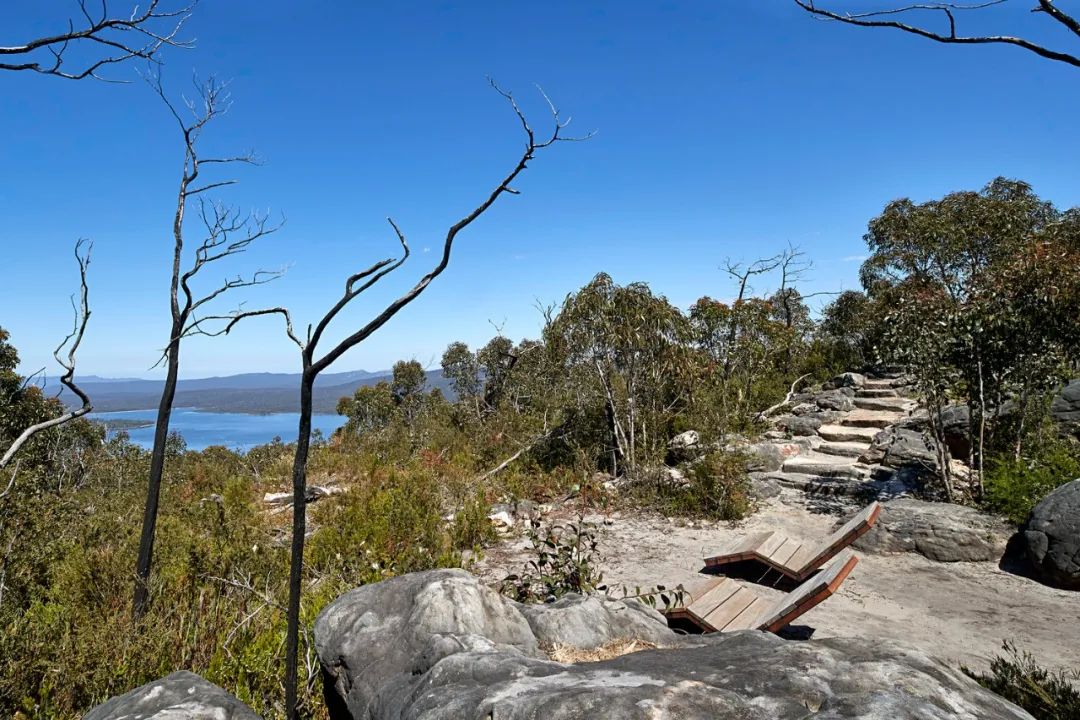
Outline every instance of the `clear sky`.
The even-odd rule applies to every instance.
[[[997,174],[1022,178],[1060,206],[1079,205],[1080,71],[1011,48],[942,46],[897,32],[847,27],[814,20],[787,0],[721,0],[685,2],[395,2],[203,0],[188,28],[198,49],[168,53],[165,80],[176,94],[189,90],[192,71],[232,79],[234,109],[205,135],[208,151],[256,150],[266,161],[262,167],[236,169],[242,184],[220,196],[241,206],[286,213],[287,225],[257,249],[206,275],[207,284],[248,268],[289,266],[285,278],[218,306],[288,304],[301,327],[339,298],[345,276],[397,250],[385,217],[392,214],[410,238],[416,254],[383,288],[340,317],[334,337],[343,336],[429,269],[448,226],[477,204],[514,162],[522,140],[511,112],[485,84],[488,74],[520,96],[538,127],[546,120],[531,85],[538,82],[593,140],[545,151],[494,209],[459,237],[451,266],[426,294],[333,369],[383,369],[402,357],[434,364],[452,339],[481,344],[499,327],[514,339],[538,335],[537,303],[556,302],[603,270],[620,282],[642,280],[683,308],[700,296],[729,297],[732,289],[719,267],[726,257],[747,260],[774,253],[791,241],[806,250],[817,264],[806,292],[856,287],[866,222],[897,196],[923,200],[957,189],[977,189]],[[93,316],[79,362],[80,374],[146,377],[167,337],[170,225],[183,147],[166,111],[145,84],[113,85],[7,73],[0,75],[0,325],[10,330],[27,372],[50,363],[51,348],[70,326],[68,296],[77,281],[71,246],[81,236],[95,241],[91,272]],[[276,320],[255,320],[226,338],[186,341],[182,355],[182,376],[297,370],[300,362]],[[75,1],[9,0],[0,9],[0,45],[62,27]],[[1026,3],[1008,3],[986,20],[1067,46],[1067,35],[1044,35]],[[133,66],[113,73],[134,80]]]

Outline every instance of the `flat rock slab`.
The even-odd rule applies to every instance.
[[[1003,554],[1011,531],[1008,525],[998,518],[968,507],[946,503],[927,502],[910,498],[902,498],[885,502],[880,517],[874,527],[855,542],[855,547],[866,552],[879,553],[915,552],[938,562],[977,561],[997,561]]]
[[[1080,590],[1080,478],[1063,485],[1050,492],[1032,511],[1024,526],[1024,540],[1028,556],[1043,580],[1054,586],[1072,590]]]
[[[830,425],[820,425],[817,431],[819,436],[827,441],[838,442],[872,442],[881,430],[875,427],[860,427],[828,424]]]
[[[871,428],[884,428],[904,418],[904,413],[879,410],[870,410],[858,409],[849,413],[840,420],[840,424],[845,426]]]
[[[459,630],[515,626],[501,612],[512,609],[539,633],[526,646],[543,645],[543,638],[582,598],[564,601],[552,610],[543,605],[525,609],[512,602],[497,609],[485,600],[477,579],[456,571],[434,571],[407,575],[352,591],[330,605],[315,623],[316,648],[329,681],[331,717],[358,720],[447,720],[493,718],[504,720],[611,720],[747,718],[873,718],[936,720],[1028,720],[1031,716],[976,684],[956,669],[917,651],[870,639],[832,639],[814,642],[790,642],[756,630],[708,636],[678,636],[646,611],[633,616],[633,623],[653,623],[649,632],[673,647],[639,652],[599,662],[563,665],[484,634],[453,631],[448,623],[432,623],[432,618],[471,618]],[[583,632],[587,643],[596,643],[607,634],[602,624]],[[456,603],[453,609],[432,606],[434,598]],[[562,627],[557,633],[572,642],[577,633]],[[493,609],[501,615],[499,621],[481,619]],[[631,626],[616,622],[622,633]],[[536,620],[553,611],[551,619]],[[456,589],[447,593],[447,581]]]
[[[92,709],[84,716],[83,720],[261,720],[258,715],[236,698],[221,688],[190,672],[179,671],[135,689],[123,695],[115,697]]]

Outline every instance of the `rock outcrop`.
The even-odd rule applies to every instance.
[[[1067,432],[1080,436],[1080,379],[1074,379],[1065,386],[1052,401],[1050,409],[1051,417]]]
[[[882,503],[882,512],[875,526],[855,542],[855,547],[866,552],[879,553],[914,552],[939,562],[976,561],[997,561],[1004,553],[1010,533],[1008,526],[998,518],[968,507],[946,503],[928,502],[910,498],[900,498]]]
[[[1080,590],[1080,479],[1076,479],[1057,488],[1048,494],[1032,511],[1024,526],[1023,533],[1027,554],[1041,578],[1048,584],[1066,589]]]
[[[190,672],[179,671],[120,696],[115,697],[92,709],[84,716],[83,720],[259,720],[259,716],[236,698],[221,688]]]
[[[461,718],[630,720],[663,717],[691,720],[724,717],[755,718],[855,718],[996,720],[1030,718],[1028,714],[982,688],[955,669],[918,652],[882,642],[840,639],[794,643],[758,631],[706,636],[680,636],[668,630],[659,614],[638,604],[574,597],[549,606],[524,607],[492,592],[464,571],[444,570],[407,575],[350,591],[326,608],[315,623],[315,645],[324,670],[332,717],[359,720],[456,720]],[[661,647],[603,661],[568,665],[549,660],[541,648],[552,643],[598,646],[636,634]]]

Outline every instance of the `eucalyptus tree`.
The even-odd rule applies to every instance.
[[[608,440],[605,452],[611,473],[634,472],[642,461],[653,459],[666,447],[668,423],[687,400],[688,326],[684,315],[662,296],[654,295],[644,282],[619,286],[607,274],[600,274],[580,290],[568,296],[557,315],[545,329],[544,342],[561,358],[577,415],[588,418],[590,408],[602,408]]]
[[[932,431],[937,413],[951,402],[961,402],[970,409],[969,433],[973,439],[967,463],[977,471],[974,493],[978,494],[985,453],[1003,442],[1019,455],[1026,423],[1021,422],[1010,438],[1000,435],[1001,423],[991,422],[1017,403],[1029,409],[1066,377],[1080,355],[1080,334],[1073,319],[1080,313],[1080,268],[1076,261],[1080,247],[1080,224],[1077,209],[1062,212],[1038,197],[1026,183],[997,177],[979,192],[958,192],[919,205],[905,198],[890,203],[881,215],[870,222],[866,239],[872,252],[860,272],[871,301],[887,309],[880,350],[885,360],[908,365],[931,412]],[[942,458],[941,470],[949,484],[947,458]]]
[[[231,101],[228,86],[212,77],[204,82],[196,82],[196,97],[179,108],[170,100],[163,86],[160,74],[150,74],[148,82],[161,99],[175,122],[182,140],[183,161],[171,226],[172,244],[169,292],[170,326],[167,342],[159,362],[165,363],[166,375],[157,411],[137,563],[132,611],[137,619],[146,613],[149,600],[149,586],[161,486],[165,464],[170,422],[178,379],[182,340],[195,335],[215,335],[224,332],[208,330],[207,321],[218,316],[211,315],[212,304],[233,290],[264,284],[281,276],[279,271],[258,270],[247,276],[237,275],[202,290],[196,288],[201,273],[207,268],[247,251],[253,243],[275,232],[281,224],[270,224],[268,214],[243,212],[223,202],[207,200],[207,192],[236,184],[236,180],[227,178],[205,179],[205,173],[224,166],[257,163],[252,154],[229,156],[203,156],[199,143],[207,126],[228,111]],[[185,256],[191,214],[200,228],[190,259]],[[231,325],[252,313],[240,312],[230,316]]]
[[[552,128],[549,134],[538,136],[512,95],[491,81],[491,86],[509,103],[525,136],[525,143],[512,168],[484,198],[478,206],[449,227],[442,242],[442,249],[437,263],[406,292],[386,305],[368,321],[320,355],[320,343],[329,326],[346,307],[385,277],[402,267],[411,254],[406,236],[393,219],[387,218],[401,248],[400,257],[381,260],[347,278],[342,295],[303,337],[295,333],[291,315],[285,307],[269,308],[234,314],[222,332],[228,332],[241,318],[256,315],[278,314],[284,317],[287,337],[299,348],[302,363],[299,426],[292,473],[293,497],[293,514],[287,618],[285,686],[287,715],[292,720],[299,718],[298,691],[298,661],[300,610],[306,525],[306,483],[311,435],[313,388],[316,378],[348,351],[364,341],[420,296],[449,265],[454,244],[459,234],[477,220],[502,196],[520,194],[512,185],[540,152],[564,141],[584,140],[588,137],[565,137],[563,132],[569,123],[541,89],[552,115]]]

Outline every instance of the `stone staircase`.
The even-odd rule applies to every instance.
[[[893,483],[894,470],[864,461],[875,437],[884,429],[907,417],[917,407],[917,403],[905,394],[903,378],[896,377],[868,377],[855,387],[852,410],[830,412],[830,422],[820,425],[815,434],[800,438],[803,451],[785,460],[778,471],[760,474],[763,478],[787,487],[813,494],[877,497],[900,494],[905,490]]]

